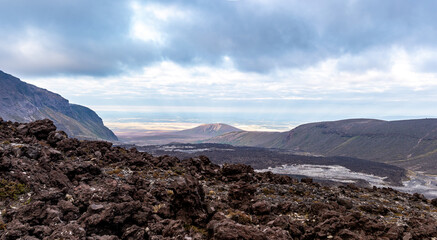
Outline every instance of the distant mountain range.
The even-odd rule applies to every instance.
[[[24,82],[13,76],[0,71],[0,117],[6,120],[21,122],[27,122],[47,118],[52,120],[59,129],[65,131],[69,136],[84,139],[98,139],[112,141],[118,141],[117,137],[111,130],[104,126],[102,119],[92,110],[83,106],[74,104],[70,104],[68,100],[55,93],[49,91]]]
[[[166,144],[174,142],[183,143],[191,143],[200,141],[212,138],[231,132],[240,132],[244,130],[242,130],[226,124],[220,123],[215,123],[211,124],[204,124],[194,128],[178,131],[171,132],[150,134],[146,136],[123,136],[121,140],[126,143],[130,143],[140,145],[147,145]]]
[[[371,119],[349,119],[345,120],[313,123],[301,125],[290,131],[284,132],[264,132],[246,131],[224,124],[205,124],[188,130],[124,139],[126,143],[130,143],[142,145],[159,145],[173,143],[209,143],[228,144],[236,146],[271,148],[284,149],[294,154],[313,156],[323,156],[330,157],[339,156],[355,158],[385,163],[416,171],[420,171],[430,174],[437,174],[437,119],[426,119],[391,121],[387,121]]]
[[[209,143],[215,143],[230,144],[236,146],[250,146],[272,148],[287,149],[296,153],[308,155],[335,156],[345,156],[387,163],[417,171],[421,171],[432,174],[437,174],[437,119],[427,119],[392,121],[386,121],[370,119],[351,119],[338,121],[312,123],[299,126],[292,130],[287,132],[231,132],[203,141]]]

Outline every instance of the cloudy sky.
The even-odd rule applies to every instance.
[[[209,122],[227,122],[247,129],[284,130],[305,122],[354,118],[404,119],[409,118],[437,117],[437,5],[437,1],[344,0],[340,1],[260,0],[180,0],[114,1],[0,0],[0,69],[33,84],[61,94],[72,102],[88,106],[97,111],[107,125],[119,131],[129,128],[160,129],[182,128]]]

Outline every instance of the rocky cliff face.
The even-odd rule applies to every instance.
[[[114,239],[241,239],[245,240],[292,239],[434,239],[437,235],[437,200],[430,201],[418,194],[410,195],[387,188],[359,188],[353,185],[341,187],[323,187],[306,178],[299,182],[287,176],[255,172],[252,167],[240,164],[225,164],[221,167],[212,163],[204,156],[181,160],[167,156],[157,157],[136,150],[113,147],[109,142],[85,141],[69,138],[63,132],[57,131],[50,119],[24,124],[0,121],[0,239],[87,239],[91,240]]]
[[[22,122],[28,122],[48,118],[54,121],[56,126],[71,136],[84,139],[102,139],[116,142],[117,138],[113,132],[104,126],[102,121],[94,111],[83,106],[71,104],[65,99],[59,95],[26,83],[13,76],[0,71],[0,117],[7,120]]]

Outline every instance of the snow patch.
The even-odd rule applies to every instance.
[[[419,173],[414,173],[409,180],[403,182],[403,186],[393,186],[386,182],[385,181],[386,177],[382,177],[364,173],[354,172],[347,168],[337,165],[328,165],[295,164],[291,165],[283,165],[279,167],[269,167],[268,169],[256,170],[259,172],[263,172],[270,171],[277,174],[302,175],[309,177],[346,183],[353,183],[359,180],[366,180],[370,185],[378,187],[390,187],[399,191],[410,193],[419,193],[430,199],[437,198],[437,177],[433,176],[429,176]]]

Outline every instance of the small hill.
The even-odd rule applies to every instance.
[[[422,171],[433,174],[437,174],[437,119],[425,119],[390,121],[386,121],[371,119],[350,119],[346,120],[312,123],[301,125],[288,132],[280,133],[256,133],[250,132],[230,133],[207,140],[211,143],[224,143],[239,146],[250,146],[274,148],[287,149],[297,153],[327,156],[345,156],[387,163],[417,171]]]
[[[122,135],[121,140],[125,143],[141,145],[159,145],[173,143],[175,142],[180,143],[193,143],[205,140],[211,138],[215,137],[231,132],[242,132],[243,130],[234,127],[226,124],[218,123],[212,124],[204,124],[193,128],[180,131],[169,132],[163,133],[158,133],[143,135]]]
[[[226,124],[220,123],[216,123],[212,124],[204,124],[197,127],[176,132],[175,134],[178,135],[191,136],[196,137],[209,138],[218,136],[226,133],[233,132],[240,132],[244,130],[242,130],[237,128]]]
[[[70,136],[82,139],[99,139],[111,141],[118,140],[114,133],[106,127],[104,125],[102,120],[95,112],[90,109],[80,105],[70,104],[68,100],[57,94],[24,82],[13,76],[0,71],[0,117],[5,120],[21,122],[28,122],[47,118],[52,120],[58,128],[64,131]]]

